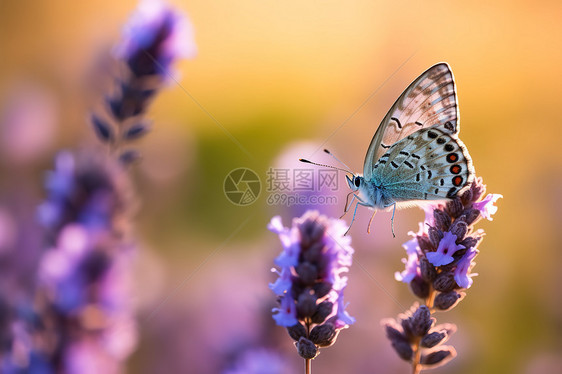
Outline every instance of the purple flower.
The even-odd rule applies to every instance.
[[[355,322],[355,318],[350,316],[345,309],[348,304],[344,303],[343,290],[342,288],[338,294],[338,299],[336,319],[334,323],[336,329],[344,328],[351,325]]]
[[[467,289],[473,284],[472,276],[478,275],[474,273],[472,274],[469,273],[474,264],[472,261],[477,255],[478,251],[474,249],[471,249],[465,253],[458,263],[454,273],[454,278],[457,284],[461,287]]]
[[[107,230],[117,220],[130,214],[133,203],[131,199],[130,184],[121,167],[103,156],[86,153],[75,155],[70,152],[64,151],[58,154],[55,161],[55,170],[47,174],[46,180],[47,200],[40,205],[37,213],[39,222],[46,228],[52,231],[57,231],[70,222],[79,223],[91,229]]]
[[[73,155],[69,152],[60,152],[55,159],[55,170],[47,173],[46,180],[46,189],[49,195],[49,199],[40,205],[37,213],[39,222],[45,227],[53,228],[57,226],[63,218],[62,217],[66,198],[71,195],[75,188],[74,184],[75,162]]]
[[[420,362],[424,364],[424,369],[434,368],[442,365],[454,358],[456,354],[454,347],[442,345],[456,330],[456,326],[449,324],[444,324],[435,326],[435,319],[431,317],[431,313],[428,307],[424,305],[419,306],[416,302],[411,309],[400,315],[398,321],[393,319],[384,319],[381,323],[393,348],[400,357],[406,361],[411,362],[416,358],[415,352],[419,350]]]
[[[301,356],[307,359],[314,358],[318,352],[318,348],[331,345],[336,341],[338,331],[351,325],[355,320],[345,311],[346,305],[343,300],[343,291],[347,284],[347,278],[344,274],[348,271],[352,261],[353,250],[350,245],[351,238],[344,235],[347,228],[343,221],[328,218],[315,211],[307,211],[302,217],[293,219],[290,229],[283,226],[280,217],[274,217],[267,228],[279,235],[284,250],[276,259],[275,263],[281,267],[278,280],[269,286],[279,297],[280,306],[273,309],[273,317],[278,325],[288,328],[290,336],[297,341],[297,348]]]
[[[406,283],[410,283],[414,278],[420,274],[418,257],[417,253],[412,253],[408,255],[408,259],[402,259],[402,261],[405,265],[405,270],[401,272],[395,272],[395,279],[402,282]]]
[[[465,246],[456,244],[457,236],[449,232],[445,232],[443,238],[440,242],[436,252],[428,252],[426,256],[430,263],[436,266],[440,266],[445,265],[450,263],[454,261],[453,254],[459,250],[465,248]]]
[[[273,283],[268,284],[270,288],[276,295],[280,296],[283,295],[291,289],[292,283],[292,275],[290,267],[284,267],[280,272],[275,269],[271,270],[279,274],[279,278]]]
[[[191,26],[186,17],[159,0],[141,0],[138,7],[124,28],[122,40],[114,52],[118,62],[127,66],[128,70],[115,82],[116,89],[105,98],[105,112],[98,112],[91,115],[91,124],[97,137],[113,151],[117,150],[118,157],[123,164],[129,164],[139,159],[139,153],[133,149],[121,149],[132,141],[140,139],[150,132],[151,125],[144,115],[156,94],[171,77],[170,68],[178,58],[194,56],[195,50]]]
[[[83,153],[76,155],[65,151],[57,157],[55,171],[47,175],[46,185],[48,193],[46,202],[40,206],[40,218],[46,207],[58,213],[43,221],[47,235],[45,240],[51,247],[46,249],[39,262],[39,271],[36,299],[40,301],[32,312],[35,323],[27,322],[30,333],[40,341],[53,341],[48,349],[40,345],[31,347],[28,352],[29,362],[36,355],[53,372],[77,373],[82,371],[122,373],[124,363],[135,347],[137,340],[137,330],[130,297],[132,283],[129,279],[134,246],[124,241],[129,228],[128,224],[134,202],[124,170],[114,159],[95,154]],[[27,369],[34,372],[30,365]]]
[[[402,261],[405,265],[405,270],[401,272],[395,272],[395,279],[402,282],[406,283],[410,283],[414,278],[420,274],[419,255],[420,251],[419,245],[417,240],[417,236],[423,234],[423,226],[420,222],[420,228],[418,234],[411,231],[407,234],[413,237],[412,239],[404,243],[402,246],[406,251],[408,258],[406,259],[402,259]]]
[[[274,312],[273,317],[276,322],[279,326],[285,327],[289,327],[294,325],[298,323],[297,318],[296,304],[292,298],[286,293],[280,297],[280,306],[277,308],[273,308],[272,311]]]
[[[284,249],[281,253],[275,260],[275,264],[283,268],[289,268],[298,264],[298,257],[300,253],[300,248],[298,244],[298,230],[285,228],[282,224],[281,217],[275,216],[268,225],[268,229],[278,235]]]
[[[187,18],[171,8],[162,1],[158,0],[141,0],[136,10],[130,17],[129,22],[124,26],[122,41],[116,49],[116,56],[126,62],[136,76],[157,74],[164,75],[169,74],[167,70],[174,59],[179,58],[191,58],[196,54],[196,48],[193,39],[193,29]]]
[[[492,215],[496,213],[498,208],[494,205],[498,199],[504,197],[500,194],[489,194],[481,201],[477,202],[473,204],[473,208],[479,210],[482,216],[487,219],[491,221],[493,220]]]
[[[498,210],[494,204],[502,195],[490,194],[481,200],[485,190],[481,178],[476,178],[474,182],[459,195],[443,204],[425,206],[425,225],[421,224],[418,233],[409,232],[414,238],[403,244],[408,256],[407,260],[401,260],[406,264],[406,268],[402,273],[396,272],[394,278],[408,284],[413,293],[427,304],[420,307],[415,306],[398,322],[394,320],[387,320],[383,323],[392,346],[401,358],[411,363],[415,371],[440,366],[456,356],[454,347],[440,346],[456,328],[452,325],[439,325],[431,329],[435,320],[430,316],[434,310],[447,311],[459,303],[467,293],[462,291],[471,287],[475,274],[470,271],[475,266],[474,259],[478,253],[477,248],[483,238],[484,232],[473,227],[480,217],[488,218]]]
[[[222,374],[288,374],[292,372],[289,367],[289,362],[276,352],[263,348],[258,349],[251,349],[244,352],[230,368],[222,372]]]
[[[423,234],[423,227],[420,222],[420,230],[417,234],[412,231],[408,232],[408,235],[412,236],[413,238],[402,245],[408,255],[415,254],[419,253],[420,251],[419,245],[417,240],[417,236]]]

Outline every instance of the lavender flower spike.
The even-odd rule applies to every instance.
[[[186,18],[170,8],[161,0],[141,0],[135,11],[130,17],[129,22],[124,26],[122,40],[115,50],[116,57],[125,61],[133,73],[137,76],[144,76],[158,74],[166,75],[172,61],[177,58],[193,58],[196,53],[196,48],[193,42],[193,28]]]
[[[483,230],[474,230],[474,225],[481,217],[491,220],[491,216],[497,212],[496,201],[503,196],[496,194],[489,194],[483,198],[485,188],[480,177],[476,179],[459,197],[458,195],[443,205],[428,206],[425,210],[426,218],[418,233],[410,233],[414,238],[403,245],[407,254],[406,268],[403,272],[394,274],[397,280],[409,284],[412,291],[416,296],[424,300],[425,305],[415,306],[398,321],[392,320],[382,321],[393,347],[401,358],[412,363],[413,373],[442,365],[457,355],[453,347],[440,346],[456,328],[452,325],[440,325],[430,330],[435,321],[430,314],[437,310],[446,311],[456,306],[465,295],[465,291],[473,284],[472,277],[477,274],[470,273],[475,264],[474,260],[479,252],[477,248],[481,242],[484,234]]]
[[[346,305],[343,300],[343,291],[347,284],[347,278],[344,274],[348,271],[352,261],[353,250],[350,245],[350,236],[343,236],[347,228],[343,221],[328,218],[315,211],[307,211],[302,217],[293,219],[290,229],[283,226],[280,217],[274,217],[268,227],[271,231],[278,234],[284,249],[274,262],[282,268],[278,273],[281,277],[269,286],[278,295],[279,307],[273,309],[274,313],[273,317],[279,326],[286,327],[290,335],[296,342],[296,346],[300,355],[307,360],[307,365],[318,353],[320,347],[326,347],[335,343],[339,331],[356,322],[345,310]]]
[[[195,53],[192,28],[187,18],[160,0],[141,0],[138,7],[124,28],[121,43],[116,47],[114,55],[124,68],[115,83],[115,91],[105,97],[105,112],[91,114],[91,123],[98,138],[116,152],[122,163],[127,164],[138,159],[139,155],[134,149],[125,150],[121,147],[146,135],[150,129],[150,123],[143,116],[159,89],[166,83],[172,80],[170,69],[175,61],[183,57],[193,57]]]

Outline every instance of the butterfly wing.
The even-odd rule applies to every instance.
[[[388,197],[386,206],[398,202],[412,202],[416,200],[438,200],[450,198],[454,196],[473,181],[475,172],[467,149],[463,143],[443,125],[439,124],[416,132],[411,134],[392,145],[377,161],[373,167],[372,182],[381,187],[382,193]]]
[[[459,118],[456,92],[453,75],[447,63],[440,63],[431,67],[414,80],[395,102],[379,126],[369,146],[364,165],[364,175],[366,179],[370,179],[373,172],[373,166],[386,151],[395,143],[415,132],[425,128],[440,125],[444,131],[455,136],[459,131]]]

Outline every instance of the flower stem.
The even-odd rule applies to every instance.
[[[435,290],[431,286],[429,293],[429,294],[425,301],[426,306],[430,309],[431,312],[434,312],[434,306],[433,306],[436,294]]]
[[[308,338],[310,337],[310,333],[312,321],[311,321],[309,317],[305,318],[306,331],[307,331],[306,337]],[[305,374],[311,374],[311,359],[305,359]]]
[[[421,339],[417,338],[414,344],[414,357],[412,363],[412,374],[417,374],[421,372],[421,367],[420,363],[421,355],[421,350],[420,343]]]

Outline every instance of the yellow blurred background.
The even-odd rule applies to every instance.
[[[449,342],[457,348],[458,358],[434,373],[533,373],[562,371],[562,301],[559,288],[562,283],[560,231],[562,220],[561,106],[562,80],[562,3],[558,1],[529,2],[525,1],[468,2],[436,1],[192,0],[172,3],[188,14],[194,26],[198,55],[175,66],[177,80],[158,96],[149,115],[155,121],[154,131],[139,145],[145,159],[134,172],[141,205],[137,231],[143,246],[138,260],[138,296],[141,343],[130,364],[130,373],[155,373],[151,361],[185,359],[200,343],[212,347],[228,332],[235,336],[237,320],[229,320],[229,306],[239,311],[273,303],[274,296],[266,287],[275,278],[268,272],[281,247],[276,238],[264,228],[271,217],[282,210],[267,205],[265,190],[255,205],[237,207],[227,200],[222,192],[224,176],[237,167],[250,167],[265,181],[266,173],[285,148],[302,141],[329,148],[359,173],[367,146],[382,117],[405,87],[423,71],[441,60],[449,63],[456,78],[461,118],[461,135],[489,192],[503,194],[495,220],[478,224],[487,232],[474,270],[479,273],[467,297],[451,312],[437,314],[438,322],[457,323],[459,332]],[[94,142],[86,117],[103,96],[96,75],[104,72],[103,59],[118,39],[122,25],[136,5],[134,1],[71,2],[56,0],[0,1],[0,97],[5,104],[13,91],[23,84],[44,92],[56,103],[56,138],[36,161],[19,165],[28,168],[38,191],[45,171],[59,147],[74,148]],[[413,209],[397,212],[395,240],[391,238],[388,213],[378,214],[372,235],[363,235],[370,213],[361,212],[351,231],[357,249],[345,300],[357,322],[315,360],[315,372],[352,373],[369,366],[373,373],[409,372],[387,343],[378,321],[404,311],[388,294],[407,307],[415,300],[406,287],[393,279],[394,272],[402,269],[403,243],[424,215],[420,210]],[[208,342],[190,341],[191,329],[199,316],[210,313],[218,318],[208,323]],[[171,349],[167,348],[166,332],[181,331],[185,337]],[[283,336],[290,359],[301,368],[288,336]],[[6,185],[14,171],[4,166],[1,177]],[[340,189],[347,189],[340,174]]]

